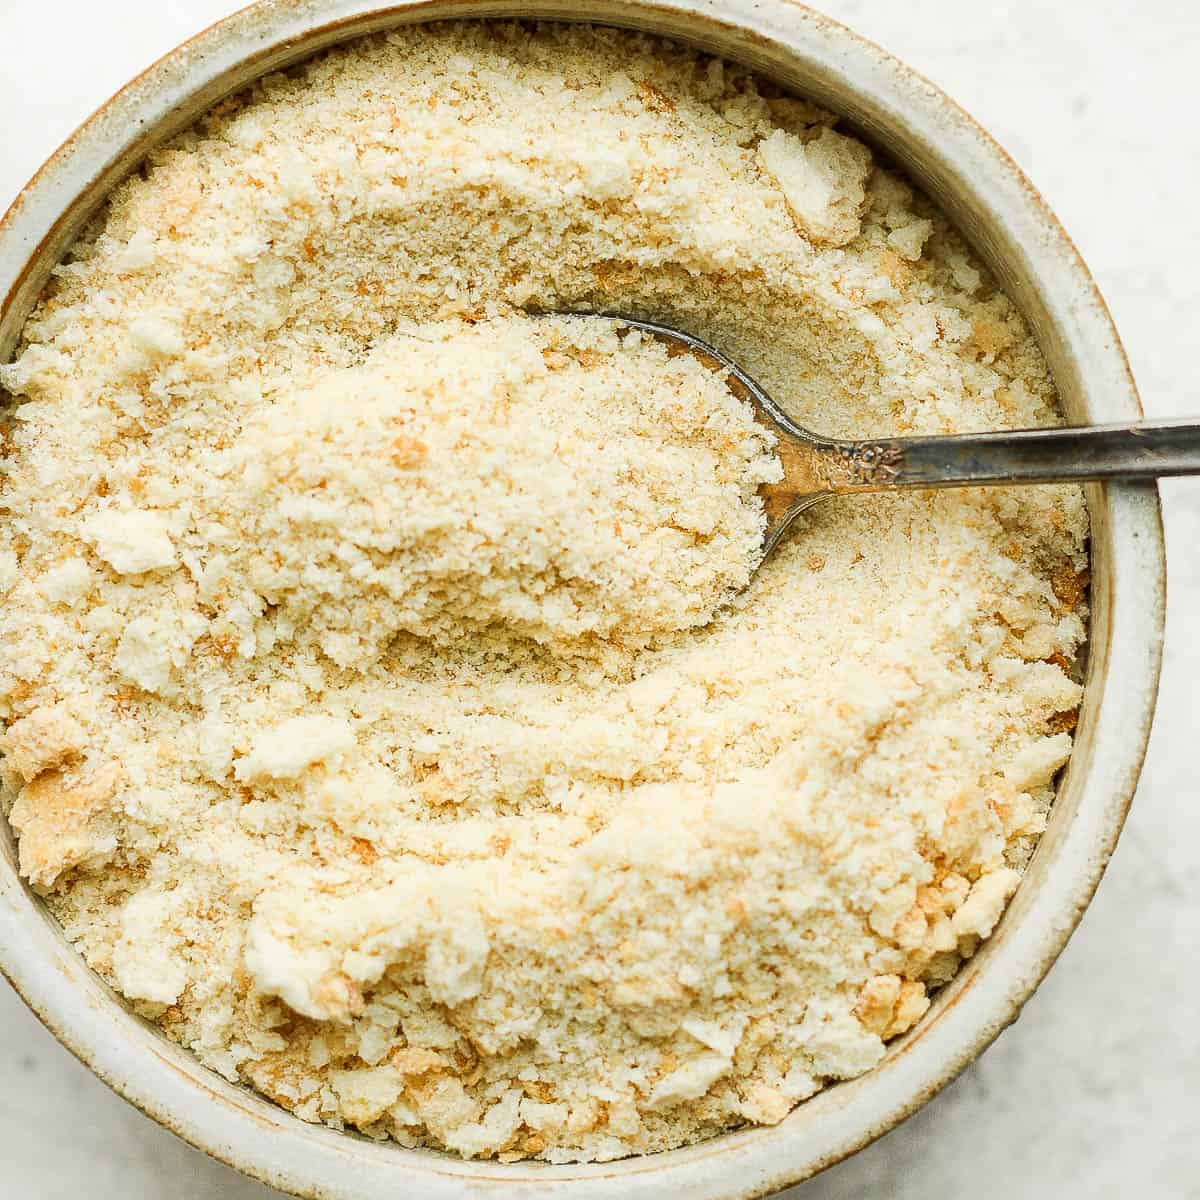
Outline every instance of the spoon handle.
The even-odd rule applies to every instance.
[[[1200,473],[1200,424],[1180,422],[1147,423],[1039,429],[826,443],[837,466],[826,475],[826,490],[837,493],[911,487],[937,488],[995,484],[1020,484],[1119,479],[1134,480]]]

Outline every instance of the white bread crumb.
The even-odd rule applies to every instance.
[[[119,574],[137,574],[173,566],[177,561],[167,522],[157,513],[137,509],[115,510],[110,508],[100,512],[86,522],[83,528],[83,537],[94,545],[96,553]]]
[[[860,211],[866,196],[864,185],[871,168],[871,155],[864,145],[824,127],[812,142],[804,142],[795,135],[778,129],[759,144],[758,151],[763,164],[776,181],[801,232],[815,241],[836,246],[845,245],[858,236],[861,229]]]
[[[305,715],[292,718],[275,727],[259,732],[253,739],[249,752],[236,764],[235,773],[240,780],[290,779],[298,776],[308,768],[346,751],[355,745],[354,730],[346,720],[318,715]]]

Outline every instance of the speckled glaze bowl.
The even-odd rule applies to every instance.
[[[813,1175],[894,1127],[948,1083],[1014,1019],[1064,946],[1094,892],[1119,833],[1137,781],[1155,701],[1164,613],[1165,568],[1157,492],[1152,485],[1089,488],[1093,541],[1093,613],[1085,695],[1075,751],[1035,860],[993,937],[936,999],[928,1015],[869,1074],[817,1094],[776,1127],[748,1129],[670,1153],[596,1165],[558,1166],[463,1161],[310,1126],[254,1094],[227,1084],[138,1018],[86,967],[39,901],[18,878],[10,832],[0,840],[0,966],[39,1017],[70,1049],[125,1098],[198,1147],[272,1186],[322,1200],[444,1199],[486,1196],[511,1200],[625,1200],[669,1196],[717,1200],[763,1196]],[[861,136],[891,157],[942,206],[997,274],[1034,327],[1073,422],[1129,420],[1141,414],[1134,383],[1108,312],[1072,242],[1020,171],[989,136],[929,82],[835,22],[786,0],[411,0],[267,0],[223,21],[160,60],[95,114],[32,179],[0,224],[0,357],[6,358],[50,271],[105,194],[155,145],[184,128],[207,106],[255,78],[344,39],[404,23],[454,17],[519,17],[592,21],[654,31],[736,60],[842,114]]]

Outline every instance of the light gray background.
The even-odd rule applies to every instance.
[[[907,1124],[866,1151],[789,1194],[790,1200],[927,1199],[966,1193],[974,1200],[1126,1200],[1200,1200],[1200,810],[1197,798],[1200,691],[1200,481],[1170,481],[1163,488],[1171,571],[1167,650],[1158,718],[1134,810],[1101,891],[1069,947],[1022,1017],[977,1064]],[[1193,0],[902,0],[825,0],[816,4],[924,72],[981,120],[1019,161],[1071,231],[1114,311],[1151,416],[1200,415],[1200,5]],[[0,982],[0,1198],[47,1200],[78,1196],[212,1200],[265,1200],[278,1194],[204,1158],[112,1095],[46,1033],[5,985]],[[76,124],[130,77],[185,37],[239,6],[227,0],[0,0],[0,208]]]

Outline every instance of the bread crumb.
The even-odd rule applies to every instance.
[[[1002,912],[1005,904],[1017,887],[1021,876],[1015,871],[1006,867],[983,875],[972,887],[967,897],[953,915],[952,926],[957,937],[985,938],[990,935]]]
[[[236,764],[235,773],[238,778],[247,781],[294,778],[313,765],[345,752],[355,745],[354,731],[348,722],[342,719],[317,715],[304,715],[292,718],[275,727],[261,731],[253,739],[248,753]]]
[[[69,702],[62,701],[35,710],[11,723],[3,736],[2,747],[6,764],[16,770],[28,782],[49,768],[58,766],[81,751],[87,744],[87,736],[83,727],[73,715]]]
[[[890,232],[887,238],[887,245],[908,262],[917,262],[921,257],[924,245],[933,232],[934,227],[932,221],[925,219],[917,219]]]
[[[760,143],[758,150],[763,165],[779,186],[800,232],[814,241],[842,247],[858,236],[861,228],[860,210],[866,197],[865,183],[871,169],[871,154],[863,144],[824,127],[814,141],[807,142],[782,130],[776,130]]]
[[[22,875],[40,889],[50,889],[63,874],[91,857],[111,850],[116,843],[101,834],[99,818],[107,812],[107,805],[116,792],[121,773],[118,765],[110,764],[80,782],[69,782],[58,772],[43,773],[23,787],[10,813],[11,824],[19,836],[19,864]]]
[[[716,1054],[706,1054],[693,1059],[668,1074],[657,1082],[649,1097],[648,1106],[651,1110],[671,1108],[685,1101],[695,1100],[705,1095],[715,1082],[730,1072],[731,1062],[727,1057]]]
[[[167,522],[157,513],[135,509],[119,509],[108,507],[85,521],[82,527],[83,538],[92,543],[97,554],[119,574],[137,574],[173,566],[177,561]]]

